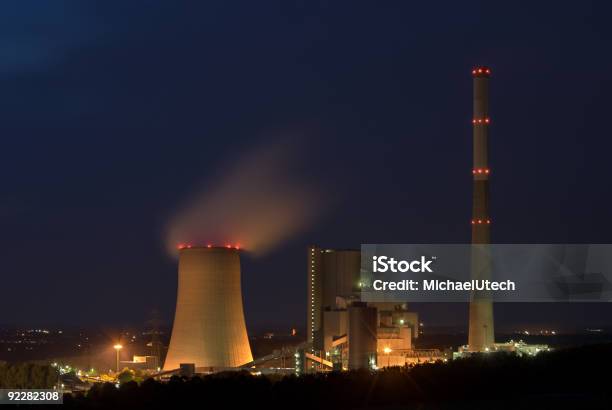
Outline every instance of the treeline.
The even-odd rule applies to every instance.
[[[49,365],[41,365],[30,363],[12,364],[0,363],[0,388],[46,389],[51,388],[57,384],[58,378],[57,370]]]
[[[373,373],[366,371],[305,375],[300,377],[257,377],[244,372],[225,373],[187,380],[174,377],[169,383],[160,383],[150,379],[141,383],[129,382],[116,388],[111,384],[97,384],[85,395],[66,396],[64,403],[69,407],[102,408],[144,408],[153,407],[178,408],[187,407],[208,408],[267,408],[282,409],[301,408],[318,409],[323,408],[348,409],[369,407],[382,408],[495,408],[500,407],[543,408],[572,406],[576,408],[612,408],[610,382],[605,374],[612,364],[612,345],[603,345],[541,354],[536,357],[519,357],[503,354],[494,354],[442,363],[429,364],[408,368],[392,368]]]

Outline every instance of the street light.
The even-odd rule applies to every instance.
[[[390,347],[386,346],[383,350],[384,352],[387,356],[387,367],[390,367],[390,358],[389,354],[393,351],[392,350]]]
[[[120,350],[124,347],[120,344],[116,344],[112,347],[116,350],[116,371],[118,374],[119,370],[119,362]]]

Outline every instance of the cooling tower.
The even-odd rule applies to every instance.
[[[209,367],[220,368],[237,367],[253,360],[247,334],[242,303],[240,259],[238,249],[221,247],[183,247],[179,252],[178,286],[176,310],[168,353],[164,365],[164,370],[178,369],[181,363],[194,363],[196,368]]]

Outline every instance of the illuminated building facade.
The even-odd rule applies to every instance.
[[[323,249],[316,246],[309,246],[307,253],[307,341],[312,344],[314,350],[324,350],[324,345],[325,311],[331,312],[337,309],[339,302],[338,297],[344,300],[353,300],[358,299],[360,290],[359,285],[361,258],[359,250],[349,250]],[[340,309],[346,309],[344,304]]]
[[[419,336],[418,314],[407,310],[406,304],[390,303],[365,303],[360,301],[360,282],[361,254],[359,250],[347,250],[325,249],[311,245],[307,250],[307,332],[308,352],[299,358],[305,371],[358,368],[374,368],[386,365],[403,365],[416,360],[426,361],[423,351],[415,351],[411,341]],[[439,357],[439,352],[430,351],[427,357]],[[385,363],[379,363],[384,353]]]

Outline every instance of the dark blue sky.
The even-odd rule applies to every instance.
[[[471,67],[476,64],[491,65],[491,145],[493,238],[497,243],[612,242],[610,163],[612,71],[610,7],[603,2],[372,2],[154,2],[4,2],[0,7],[0,174],[0,270],[1,274],[0,323],[140,324],[155,307],[166,321],[172,320],[177,267],[164,248],[164,228],[181,201],[244,152],[280,139],[300,139],[301,178],[325,188],[331,204],[318,222],[262,258],[245,257],[243,269],[247,320],[250,326],[303,324],[305,315],[305,248],[310,242],[332,247],[357,247],[362,243],[469,242],[471,194]],[[608,305],[552,306],[516,305],[497,308],[498,323],[581,323],[609,323],[612,311]],[[421,306],[421,313],[427,323],[462,323],[468,307]]]

